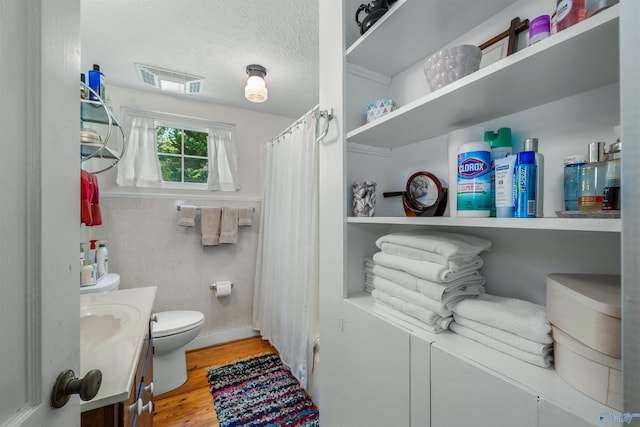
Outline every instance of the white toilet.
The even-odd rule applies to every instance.
[[[185,350],[185,346],[199,334],[204,321],[204,315],[200,311],[166,311],[153,314],[152,333],[154,349],[153,362],[154,388],[154,394],[158,395],[174,389],[186,382],[187,378]]]
[[[169,311],[154,313],[152,317],[152,333],[154,349],[153,362],[154,394],[158,395],[174,389],[183,384],[187,380],[185,346],[197,336],[204,322],[204,315],[200,311]],[[111,291],[119,289],[120,278],[118,274],[110,273],[98,281],[96,285],[80,287],[80,294]]]

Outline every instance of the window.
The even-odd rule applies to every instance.
[[[206,120],[164,113],[139,111],[123,107],[121,111],[121,119],[127,140],[125,155],[118,166],[117,184],[122,186],[159,187],[230,191],[240,190],[237,175],[237,159],[235,143],[235,125],[211,122]]]
[[[208,154],[207,131],[201,131],[184,129],[168,126],[156,125],[155,129],[158,155],[161,170],[162,180],[166,182],[191,183],[207,183],[209,165]]]

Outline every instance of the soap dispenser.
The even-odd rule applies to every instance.
[[[108,273],[108,251],[106,247],[106,241],[101,241],[98,246],[97,255],[96,254],[97,260],[97,273],[99,278],[103,276]]]

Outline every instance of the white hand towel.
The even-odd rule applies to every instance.
[[[376,242],[377,247],[381,249],[382,243],[387,242],[422,250],[440,255],[446,260],[477,255],[483,251],[488,250],[491,246],[491,242],[487,240],[473,236],[456,233],[436,231],[411,231],[388,234],[379,238]]]
[[[466,267],[456,272],[451,271],[448,267],[429,261],[417,261],[404,258],[382,252],[377,252],[373,257],[376,264],[406,272],[422,279],[442,283],[452,282],[460,278],[476,272],[483,264],[482,258],[477,257],[477,262]]]
[[[409,290],[386,279],[379,277],[375,277],[373,281],[375,288],[392,296],[400,299],[404,301],[426,309],[435,313],[442,317],[452,316],[453,312],[445,307],[443,303],[433,300],[418,292]]]
[[[551,352],[543,355],[530,353],[501,342],[459,324],[454,321],[449,326],[450,329],[459,334],[473,340],[506,354],[510,355],[520,360],[545,368],[549,368],[553,359]]]
[[[238,209],[235,208],[223,207],[222,210],[220,232],[220,243],[237,243],[238,235]]]
[[[446,304],[451,302],[456,296],[475,295],[484,292],[484,284],[486,279],[477,272],[445,284],[420,279],[408,273],[379,265],[377,265],[372,269],[375,275],[389,280],[410,290],[417,291],[428,297]]]
[[[253,208],[242,208],[238,209],[238,226],[252,226],[253,222]]]
[[[530,353],[542,355],[548,354],[553,349],[552,339],[549,335],[549,344],[544,344],[529,340],[504,330],[492,327],[466,318],[455,313],[452,318],[460,325],[468,328],[501,342]]]
[[[478,255],[470,255],[448,260],[444,257],[438,254],[410,247],[400,245],[388,242],[382,242],[381,247],[382,251],[389,254],[420,261],[428,261],[437,263],[446,266],[453,271],[458,271],[471,263],[477,262]]]
[[[496,328],[501,329],[542,344],[548,344],[551,327],[546,317],[545,307],[530,302],[512,298],[508,298],[485,294],[480,294],[476,298],[463,300],[451,305],[451,309],[456,313],[464,317]]]
[[[219,244],[220,234],[221,208],[205,207],[201,207],[201,242],[202,246],[214,246]]]
[[[180,205],[180,211],[178,225],[188,227],[194,227],[195,224],[196,206],[188,205]]]

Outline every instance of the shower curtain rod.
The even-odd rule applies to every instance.
[[[322,117],[326,118],[325,128],[320,136],[317,135],[317,126],[316,129],[316,142],[318,142],[324,138],[328,132],[329,121],[333,119],[333,109],[327,110],[319,110],[319,105],[312,108],[295,121],[281,132],[270,140],[271,143],[275,141],[280,138],[286,134],[291,132],[294,127],[300,124],[309,113],[316,113],[316,122],[317,124]]]

